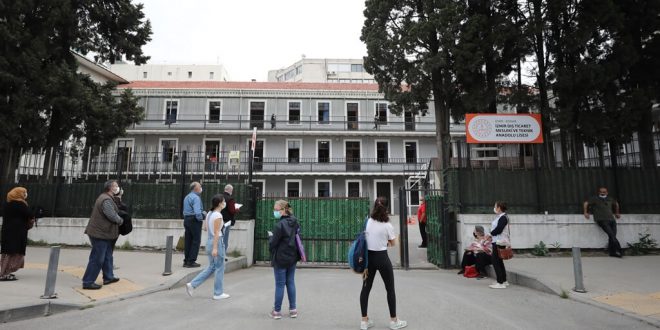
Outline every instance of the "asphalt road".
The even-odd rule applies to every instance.
[[[227,274],[225,278],[225,290],[232,298],[219,301],[212,301],[212,278],[196,290],[192,298],[187,296],[183,287],[86,309],[0,325],[0,329],[141,329],[358,329],[360,318],[359,303],[360,277],[348,270],[326,269],[298,269],[296,277],[299,318],[272,320],[267,316],[273,304],[274,281],[271,267],[254,267]],[[466,279],[450,271],[432,270],[396,271],[395,275],[398,313],[400,318],[408,321],[408,329],[656,329],[649,325],[621,315],[581,303],[517,286],[502,290],[488,289],[491,280]],[[389,318],[383,282],[377,277],[371,294],[369,312],[371,319],[375,321],[375,329],[387,329]],[[282,312],[286,315],[288,305],[285,298]]]

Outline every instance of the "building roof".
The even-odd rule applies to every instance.
[[[268,90],[322,90],[326,91],[330,90],[345,91],[363,91],[378,92],[378,84],[340,83],[314,83],[292,82],[231,82],[209,81],[135,81],[130,83],[117,86],[118,89],[219,89],[231,89]]]
[[[111,81],[122,84],[128,83],[128,81],[115,73],[111,72],[108,68],[101,64],[95,62],[91,60],[79,53],[75,51],[71,50],[70,52],[73,54],[79,65],[84,67],[91,71],[95,72],[109,81]]]

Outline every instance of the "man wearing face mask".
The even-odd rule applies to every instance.
[[[610,256],[621,258],[622,256],[622,250],[619,242],[616,237],[617,232],[616,219],[620,219],[619,205],[617,201],[608,195],[608,190],[604,187],[599,187],[597,196],[593,196],[583,203],[583,208],[585,219],[590,219],[590,214],[593,214],[595,222],[601,227],[608,237],[608,251]]]
[[[183,205],[184,229],[185,229],[184,260],[183,267],[189,268],[200,267],[200,264],[196,262],[200,247],[201,241],[201,233],[205,215],[203,211],[203,204],[200,196],[203,190],[201,184],[198,182],[192,182],[190,185],[190,193],[184,198]]]

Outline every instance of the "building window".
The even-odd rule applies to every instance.
[[[361,182],[359,181],[347,181],[347,197],[360,197],[361,193]]]
[[[175,158],[176,150],[177,140],[173,139],[164,139],[162,140],[161,141],[161,161],[164,162],[173,162]]]
[[[209,102],[208,113],[209,123],[218,123],[220,122],[221,110],[221,101],[211,101]]]
[[[214,72],[209,72],[209,79],[212,80],[214,79]]]
[[[286,180],[286,197],[300,197],[301,191],[301,181],[297,180],[295,181],[291,180],[293,181]]]
[[[316,183],[316,197],[331,197],[332,192],[331,191],[331,181],[327,180],[317,180]]]
[[[328,67],[327,71],[332,72],[351,72],[351,64],[331,63],[329,65],[328,63]]]
[[[472,156],[471,154],[473,160],[498,160],[498,155],[499,149],[497,145],[483,144],[477,144],[476,146],[471,148]]]
[[[289,102],[288,105],[288,123],[291,124],[300,124],[301,108],[301,102]]]
[[[167,74],[168,76],[172,76],[172,72],[168,72]]]
[[[147,72],[143,72],[143,79],[146,79],[148,77],[148,73]]]
[[[352,64],[351,67],[351,72],[363,72],[363,65],[361,64]]]
[[[258,196],[265,197],[265,181],[261,180],[253,180],[252,185],[253,183],[253,186],[256,191],[256,195]]]
[[[301,141],[299,140],[287,140],[287,154],[288,162],[291,163],[299,163],[300,161],[301,149]]]
[[[376,157],[377,163],[388,163],[389,157],[389,142],[385,141],[380,141],[376,142]]]
[[[165,124],[167,125],[176,123],[178,118],[178,103],[180,103],[176,100],[166,100],[165,103]]]
[[[330,102],[320,102],[317,104],[318,114],[318,123],[321,124],[329,124],[330,116]]]
[[[417,143],[413,141],[406,141],[404,142],[405,150],[405,155],[406,163],[410,163],[412,164],[417,163]]]
[[[385,124],[387,123],[387,119],[388,105],[387,103],[376,103],[376,116],[378,119],[379,124]]]
[[[317,152],[318,162],[321,163],[329,163],[330,161],[330,141],[328,140],[319,140],[321,141],[317,141]]]
[[[192,78],[192,71],[189,71],[188,74],[188,78]]]

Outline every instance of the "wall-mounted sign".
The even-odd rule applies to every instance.
[[[240,164],[240,151],[229,151],[229,158],[228,156],[229,166],[232,167],[238,167]]]
[[[543,143],[541,120],[541,114],[466,114],[466,133],[467,143],[493,143],[497,144],[512,143]]]

